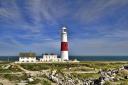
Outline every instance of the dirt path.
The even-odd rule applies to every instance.
[[[0,73],[1,74],[14,74],[15,75],[22,74],[22,72],[18,72],[12,73],[14,72],[10,73]]]
[[[96,71],[66,71],[63,73],[99,73]]]
[[[26,69],[25,70],[22,66],[18,65],[16,66],[21,69],[24,73],[29,74],[33,75],[31,76],[43,75],[41,74],[45,74],[50,70],[46,70],[36,71],[30,71]]]

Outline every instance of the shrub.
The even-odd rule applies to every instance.
[[[111,85],[113,84],[109,81],[106,81],[104,85]]]
[[[128,82],[121,82],[120,85],[128,85]]]
[[[71,73],[72,76],[76,78],[82,79],[95,78],[99,78],[100,75],[95,73],[80,73],[82,74],[78,73]]]
[[[41,83],[41,85],[51,85],[51,82],[46,80],[42,80]]]

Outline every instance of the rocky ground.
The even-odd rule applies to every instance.
[[[0,64],[0,85],[128,85],[128,62],[81,62],[79,63],[64,63],[46,64],[16,64],[12,63]]]

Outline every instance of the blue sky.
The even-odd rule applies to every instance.
[[[18,55],[19,52],[28,52],[30,51],[35,52],[39,55],[40,55],[45,52],[50,53],[55,53],[59,54],[60,48],[60,30],[62,26],[66,26],[68,29],[69,48],[70,48],[69,54],[72,55],[128,55],[128,0],[0,0],[0,55]]]

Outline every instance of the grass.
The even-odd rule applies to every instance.
[[[22,72],[21,68],[20,70],[16,65],[11,65],[9,68],[5,69],[3,68],[5,67],[10,64],[0,64],[0,73],[4,73],[17,72]]]
[[[42,80],[40,83],[42,84],[40,85],[51,85],[51,82],[46,80]]]
[[[38,64],[40,63],[36,64],[20,64],[22,67],[28,70],[37,71],[49,69],[68,69],[72,67],[78,68],[81,67],[83,68],[77,69],[78,70],[85,71],[90,70],[92,69],[88,69],[86,68],[100,69],[106,70],[119,68],[120,67],[125,64],[127,63],[125,63],[121,62],[123,63],[119,62],[81,62],[79,63],[42,63]]]
[[[100,69],[107,70],[112,69],[116,69],[120,67],[125,64],[127,64],[127,62],[100,62],[97,61],[93,62],[81,62],[81,65],[85,66],[96,69]]]
[[[7,79],[11,81],[19,79],[20,78],[16,75],[6,74],[1,74],[0,76]]]
[[[8,64],[13,63],[11,61],[7,62],[9,61],[0,61],[0,64]]]
[[[72,67],[70,70],[71,71],[94,71],[95,69],[89,67],[83,66],[79,66],[81,67]],[[69,71],[69,70],[68,68],[67,71]],[[65,70],[65,71],[66,71],[67,70]]]
[[[120,85],[128,85],[128,80],[124,81],[121,81]]]
[[[68,68],[74,66],[75,67],[77,65],[72,64],[74,65],[72,65],[65,63],[44,63],[42,64],[20,64],[22,67],[28,70],[37,71],[51,69],[61,69]]]
[[[119,71],[120,72],[116,75],[118,76],[125,77],[127,74],[128,76],[128,70],[123,70]]]
[[[116,82],[112,82],[111,81],[112,85],[128,85],[128,80],[126,79],[122,79],[124,80],[114,81]]]
[[[100,75],[96,73],[80,73],[82,74],[78,73],[71,73],[72,77],[82,79],[95,78],[99,78]]]
[[[36,63],[30,64],[31,63],[23,64],[19,64],[19,65],[28,70],[34,71],[38,71],[50,69],[51,71],[55,69],[57,70],[57,73],[61,73],[59,74],[64,75],[64,71],[92,71],[96,69],[98,71],[100,69],[107,70],[112,69],[116,69],[122,66],[123,65],[128,64],[128,62],[96,62],[90,61],[92,62],[88,62],[72,63],[40,63],[34,64]],[[96,73],[71,73],[71,77],[74,78],[84,79],[93,78],[99,78],[100,74]],[[0,76],[12,81],[12,80],[16,81],[16,80],[20,81],[21,80],[25,80],[27,79],[27,75],[26,74],[20,75],[3,74],[2,74]],[[21,70],[15,65],[10,66],[8,69],[3,69],[2,66],[4,65],[8,65],[7,61],[5,64],[0,63],[0,73],[11,72],[20,72]],[[30,84],[28,85],[33,85],[37,83],[40,83],[42,85],[51,85],[51,82],[46,80],[35,80],[35,82],[28,83]],[[117,75],[117,76],[121,77],[125,77],[123,76],[128,75],[128,72],[124,71],[120,71]],[[121,80],[123,81],[116,81],[120,84],[118,85],[128,85],[128,82],[125,80]],[[109,84],[107,84],[111,82],[106,82],[106,85],[110,85]],[[42,77],[46,77],[45,75]],[[70,68],[72,69],[69,69]]]
[[[39,64],[20,64],[22,67],[28,70],[37,71],[49,69],[49,66],[45,65],[41,64],[43,65]]]
[[[113,85],[110,81],[107,81],[103,84],[106,85]]]
[[[8,74],[1,74],[0,76],[7,79],[11,81],[15,81],[26,80],[27,78],[26,74],[20,75]]]

